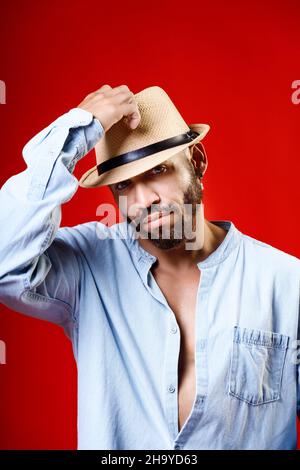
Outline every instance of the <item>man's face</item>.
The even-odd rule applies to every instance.
[[[122,214],[128,223],[132,223],[141,237],[149,239],[157,247],[161,249],[169,249],[180,244],[187,239],[187,226],[193,227],[192,223],[195,216],[196,204],[200,204],[202,197],[200,182],[195,173],[194,168],[190,160],[190,150],[186,149],[160,164],[145,172],[129,179],[110,185],[110,188]]]

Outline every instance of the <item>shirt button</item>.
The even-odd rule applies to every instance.
[[[181,449],[180,445],[179,444],[175,444],[174,449]]]
[[[168,388],[168,390],[171,394],[172,393],[175,391],[175,388],[173,384],[170,384]]]
[[[177,331],[177,327],[176,326],[172,326],[171,331],[171,333],[175,334]]]

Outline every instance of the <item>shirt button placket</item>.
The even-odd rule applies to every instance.
[[[173,441],[176,437],[178,432],[178,425],[177,421],[178,417],[177,388],[178,375],[177,366],[178,358],[180,347],[180,333],[174,314],[171,314],[170,319],[168,330],[169,330],[166,353],[165,386],[165,402],[168,424]]]
[[[174,385],[172,384],[170,384],[168,388],[168,392],[170,393],[174,393],[175,391],[176,390]]]

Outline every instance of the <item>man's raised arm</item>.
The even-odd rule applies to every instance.
[[[0,301],[14,310],[60,324],[65,327],[76,320],[73,315],[80,272],[80,251],[67,230],[58,234],[61,217],[61,205],[71,199],[78,187],[78,182],[72,173],[77,161],[89,152],[106,131],[117,121],[125,117],[129,126],[135,128],[139,122],[139,113],[132,94],[126,86],[112,88],[107,84],[88,96],[79,105],[60,117],[30,140],[23,149],[23,157],[27,165],[27,169],[9,179],[2,187],[0,193],[0,225],[1,229],[0,248]]]

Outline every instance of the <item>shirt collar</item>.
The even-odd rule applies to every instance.
[[[223,240],[217,248],[204,260],[199,262],[198,265],[200,269],[207,268],[221,263],[239,246],[241,238],[241,233],[236,227],[232,221],[220,220],[214,220],[210,221],[210,222],[228,231]]]

